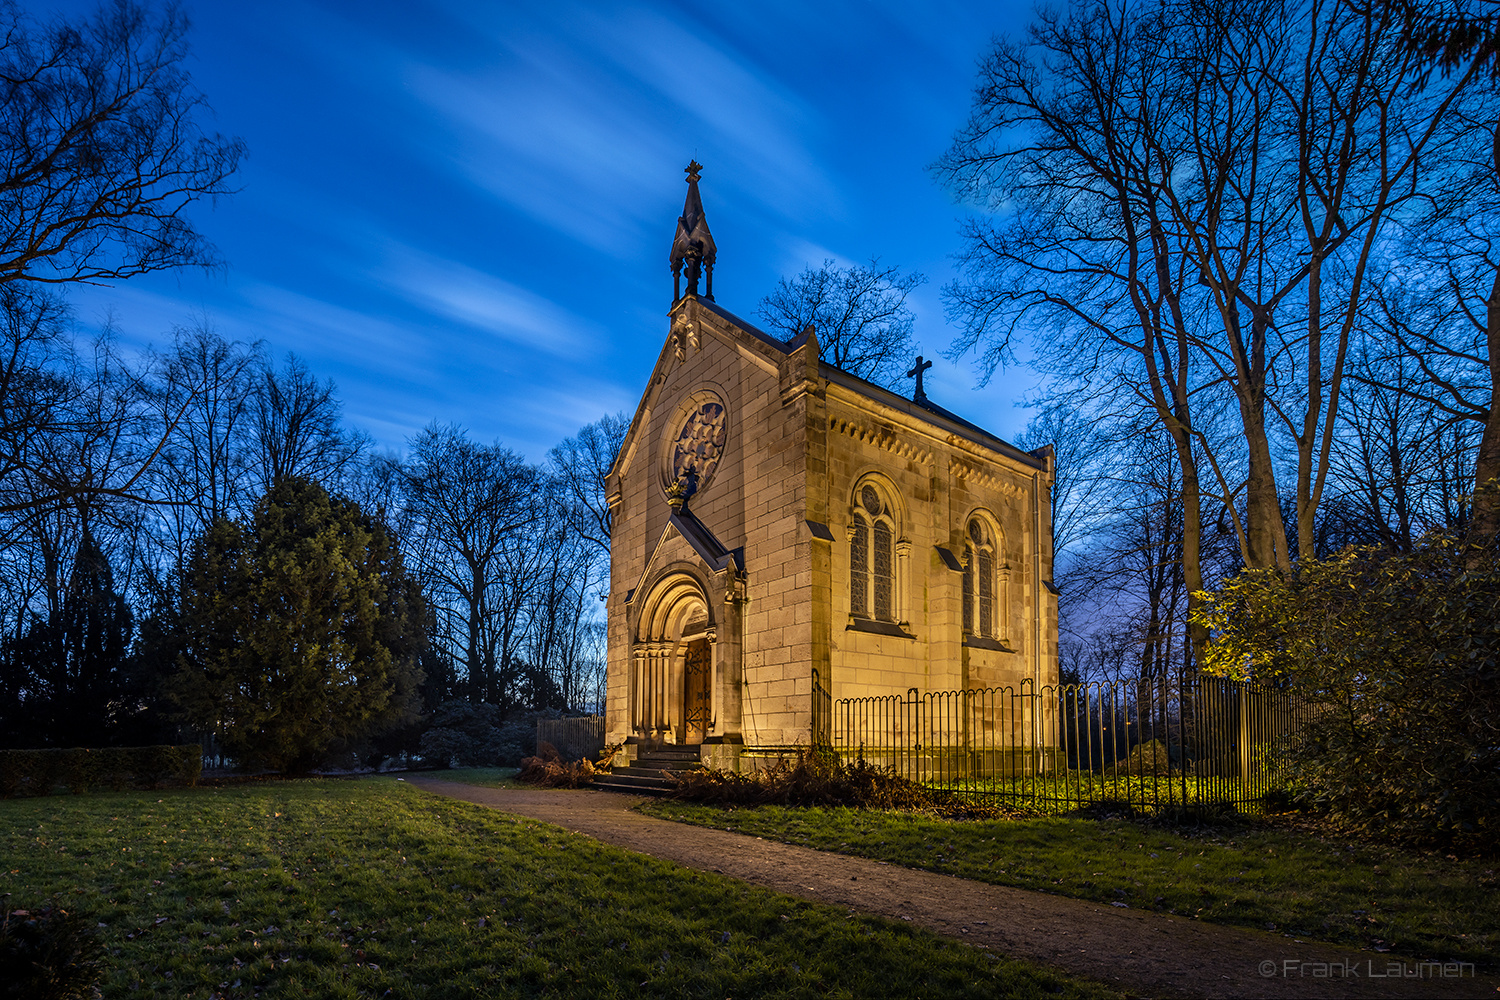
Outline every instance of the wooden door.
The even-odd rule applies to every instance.
[[[704,638],[688,643],[685,659],[684,706],[684,742],[690,744],[701,744],[708,734],[711,724],[711,655],[709,642]]]

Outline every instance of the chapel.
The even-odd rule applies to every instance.
[[[674,291],[666,340],[605,486],[613,517],[608,615],[607,739],[629,760],[663,744],[696,749],[694,757],[721,767],[747,769],[797,746],[828,739],[828,706],[845,700],[893,693],[1057,684],[1057,603],[1052,581],[1049,492],[1053,476],[1053,449],[1024,452],[927,399],[917,357],[909,399],[820,361],[816,328],[785,342],[721,307],[712,294],[717,250],[698,191],[700,164],[687,168],[687,195],[670,254]]]

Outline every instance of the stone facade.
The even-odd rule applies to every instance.
[[[703,744],[703,759],[739,767],[813,739],[815,683],[836,699],[986,686],[1057,683],[1057,626],[1048,504],[1052,450],[1024,453],[921,397],[911,401],[820,362],[814,330],[785,343],[697,295],[695,285],[673,305],[669,335],[607,482],[613,520],[608,618],[607,740],[634,747],[654,741]]]

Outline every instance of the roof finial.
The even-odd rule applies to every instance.
[[[698,188],[698,181],[702,166],[694,158],[685,169],[688,190],[682,215],[680,216],[669,260],[674,278],[674,303],[682,297],[681,276],[686,264],[689,295],[697,295],[700,272],[706,276],[705,298],[713,301],[712,282],[713,269],[716,258],[716,246],[707,224]]]

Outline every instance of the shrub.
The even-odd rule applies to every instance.
[[[22,770],[20,792],[27,795],[38,796],[49,796],[57,782],[59,767],[58,751],[38,749],[0,752],[17,754]]]
[[[202,747],[197,744],[189,744],[176,747],[178,755],[176,777],[192,788],[196,785],[202,774]]]
[[[0,1000],[69,1000],[96,996],[94,985],[102,973],[101,957],[103,952],[92,920],[77,912],[47,906],[35,909],[6,908],[0,916]]]
[[[1411,843],[1494,846],[1500,824],[1500,575],[1494,551],[1478,550],[1456,539],[1432,535],[1411,554],[1388,556],[1372,550],[1348,550],[1325,562],[1304,562],[1285,578],[1272,571],[1245,571],[1207,599],[1199,619],[1214,635],[1204,666],[1219,674],[1254,677],[1289,687],[1314,705],[1311,721],[1274,750],[1285,763],[1289,793],[1299,805],[1324,811],[1347,826]]]
[[[169,780],[194,786],[201,773],[201,748],[195,744],[180,746],[163,746],[128,748],[0,750],[0,796],[26,795],[47,796],[60,781],[76,794],[104,784],[115,790],[127,788],[134,782],[154,788]]]
[[[130,765],[130,748],[102,748],[93,752],[98,755],[96,781],[101,784],[107,784],[112,791],[121,791],[130,787],[132,773]],[[201,754],[198,766],[201,770]]]
[[[1170,776],[1173,772],[1168,750],[1160,740],[1152,740],[1145,743],[1137,745],[1126,759],[1119,761],[1111,768],[1105,771],[1105,777],[1116,778],[1158,776]]]
[[[460,700],[451,700],[442,704],[433,714],[430,728],[420,738],[420,754],[430,766],[451,767],[517,766],[525,757],[535,754],[537,718],[557,718],[561,714],[553,709],[521,712],[502,721],[498,707],[485,703],[475,704]]]
[[[559,787],[576,788],[591,784],[598,771],[590,761],[583,758],[568,764],[554,746],[542,741],[538,746],[536,755],[524,758],[515,780],[547,787]]]
[[[764,769],[746,773],[704,768],[681,775],[673,798],[713,804],[815,806],[936,811],[941,814],[974,816],[999,814],[1000,810],[973,804],[949,792],[934,790],[896,774],[893,769],[879,767],[860,758],[845,764],[835,752],[825,747],[800,747],[791,756],[775,759]]]
[[[473,704],[465,701],[453,700],[442,704],[433,715],[431,728],[422,735],[420,742],[421,754],[428,763],[441,767],[460,767],[491,766],[508,761],[513,762],[520,756],[518,750],[503,740],[498,707],[488,704]]]

